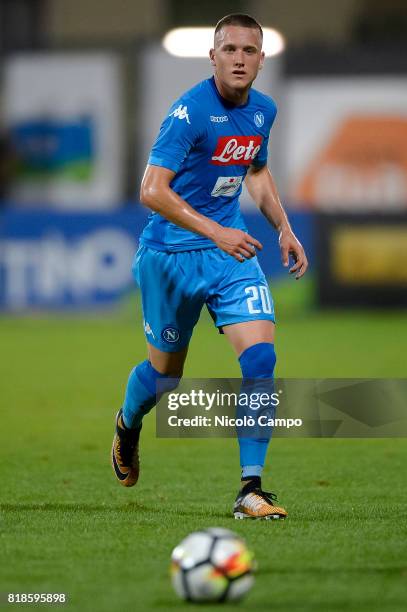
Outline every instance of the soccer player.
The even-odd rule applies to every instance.
[[[293,261],[290,271],[298,279],[305,273],[308,264],[303,248],[292,231],[267,165],[267,148],[270,130],[276,115],[276,105],[270,97],[250,88],[263,64],[262,28],[254,18],[243,14],[232,14],[221,19],[215,27],[214,46],[209,53],[215,76],[201,82],[181,96],[173,105],[163,123],[150,155],[141,186],[141,202],[153,211],[141,236],[133,271],[141,290],[148,359],[137,365],[130,373],[123,406],[118,412],[112,451],[112,462],[116,477],[123,486],[135,486],[139,476],[139,439],[143,417],[156,404],[156,384],[161,379],[171,379],[174,386],[182,375],[190,338],[205,303],[216,326],[230,341],[239,359],[243,380],[272,378],[275,364],[273,303],[266,280],[256,257],[256,250],[263,247],[256,238],[248,234],[240,212],[239,197],[244,180],[251,196],[267,220],[278,232],[283,265],[289,267],[289,256]],[[235,518],[285,518],[286,509],[275,505],[276,495],[262,491],[261,478],[269,437],[257,438],[239,437],[241,473],[241,486],[234,505]]]

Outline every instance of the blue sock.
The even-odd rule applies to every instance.
[[[143,417],[154,407],[157,402],[157,393],[156,389],[157,381],[161,379],[169,379],[168,383],[165,387],[166,392],[174,388],[178,385],[179,380],[159,372],[153,368],[150,361],[146,360],[139,364],[131,371],[127,385],[124,403],[122,408],[123,412],[123,421],[126,427],[131,428],[136,428],[140,427]]]
[[[273,343],[258,343],[248,348],[241,354],[239,358],[243,379],[242,389],[248,394],[252,393],[271,392],[270,383],[262,382],[261,379],[271,379],[273,376],[276,359]],[[240,436],[238,431],[238,438],[240,450],[240,462],[242,469],[242,478],[250,476],[261,476],[271,435],[271,429],[267,429],[268,437],[252,438]]]

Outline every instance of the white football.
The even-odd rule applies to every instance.
[[[191,533],[173,550],[171,558],[171,574],[173,586],[176,592],[182,599],[195,602],[230,601],[240,599],[249,591],[253,584],[254,557],[247,547],[245,542],[241,537],[229,530],[221,528],[209,528],[204,530]]]

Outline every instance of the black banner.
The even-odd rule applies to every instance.
[[[156,431],[158,437],[177,438],[233,437],[237,435],[250,438],[267,437],[305,437],[344,438],[353,437],[368,438],[407,437],[407,379],[275,379],[256,379],[252,381],[237,379],[183,379],[177,388],[168,392],[163,388],[158,390],[160,398],[156,408]],[[168,387],[168,378],[163,383]]]
[[[318,288],[318,303],[323,306],[357,306],[390,307],[407,305],[407,267],[405,263],[407,256],[407,214],[379,214],[375,213],[353,214],[327,214],[317,213],[316,218],[316,252]]]

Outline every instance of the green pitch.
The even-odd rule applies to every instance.
[[[142,436],[142,474],[138,487],[125,491],[114,479],[109,462],[114,413],[120,404],[129,368],[144,357],[144,342],[136,306],[133,300],[117,315],[20,319],[7,317],[0,320],[2,434],[1,438],[0,593],[10,592],[67,592],[70,609],[102,612],[140,610],[214,610],[213,606],[192,606],[178,602],[169,583],[168,563],[171,550],[189,531],[208,526],[226,526],[245,536],[259,562],[256,584],[246,600],[239,605],[239,610],[390,612],[404,611],[407,594],[406,440],[275,440],[271,446],[270,461],[263,485],[276,491],[291,515],[286,522],[244,522],[231,519],[231,509],[239,479],[237,445],[234,440],[159,440],[154,437],[154,416],[147,417]],[[406,377],[407,370],[405,355],[407,319],[402,313],[332,312],[318,313],[306,307],[308,286],[293,283],[289,290],[275,291],[279,322],[277,340],[278,376]],[[237,376],[239,372],[231,349],[204,315],[198,327],[190,351],[186,376]],[[14,604],[10,609],[28,609]]]

